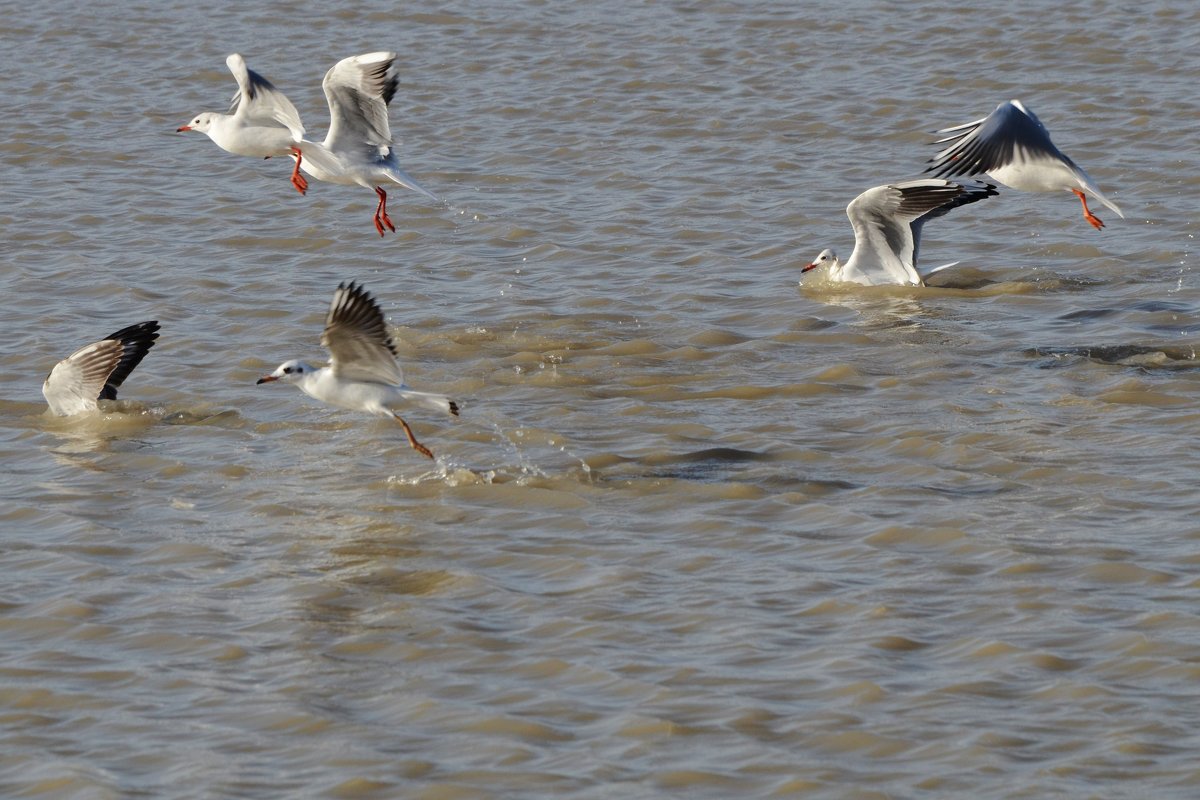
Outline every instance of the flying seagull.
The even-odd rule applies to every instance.
[[[326,73],[322,83],[330,111],[329,129],[323,142],[303,141],[296,145],[304,157],[296,156],[300,168],[318,180],[344,185],[358,185],[375,191],[378,201],[373,220],[376,229],[382,237],[386,228],[394,232],[395,228],[387,213],[387,194],[381,185],[399,184],[436,201],[437,196],[425,189],[400,167],[388,122],[388,107],[399,83],[394,64],[397,55],[393,52],[374,52],[341,60]]]
[[[433,458],[432,451],[417,441],[409,425],[393,408],[409,401],[457,416],[460,410],[455,402],[442,395],[412,390],[404,382],[403,372],[396,360],[396,350],[388,333],[383,313],[374,298],[361,286],[352,282],[339,284],[328,312],[321,343],[330,352],[329,366],[317,368],[299,360],[287,360],[271,373],[259,379],[256,384],[278,381],[294,384],[311,397],[337,407],[395,419],[402,426],[411,447],[429,458]]]
[[[277,156],[293,156],[296,160],[291,179],[292,184],[303,195],[309,184],[299,172],[301,152],[297,145],[302,139],[305,131],[297,111],[288,98],[266,79],[248,68],[243,57],[237,53],[227,56],[226,63],[238,85],[238,91],[234,94],[230,108],[231,113],[202,112],[189,123],[177,128],[177,132],[194,131],[204,133],[221,148],[234,154],[266,158]]]
[[[1047,130],[1037,117],[1017,99],[1001,104],[988,116],[973,122],[939,130],[950,135],[934,143],[948,145],[930,160],[931,165],[925,171],[942,178],[985,174],[1000,184],[1019,190],[1040,192],[1068,190],[1081,200],[1084,219],[1099,231],[1105,224],[1089,210],[1086,196],[1090,195],[1124,219],[1122,211],[1102,193],[1087,173],[1054,145]]]

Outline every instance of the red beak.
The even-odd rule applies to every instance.
[[[809,271],[819,266],[818,262],[814,262],[809,264],[802,268],[801,272],[804,273]]]
[[[177,132],[191,131],[192,129],[189,125],[185,125],[178,128],[177,127]]]
[[[260,385],[264,383],[270,382],[274,382],[278,380],[278,378],[272,375],[266,375],[256,381],[256,385]]]

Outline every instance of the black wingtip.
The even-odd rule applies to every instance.
[[[97,399],[116,400],[117,390],[154,345],[159,336],[160,325],[156,319],[125,327],[104,338],[121,342],[123,350],[120,360],[110,375]]]
[[[449,401],[449,411],[451,415],[455,416],[459,416],[459,405],[453,400]]]
[[[338,286],[338,291],[346,293],[348,302],[361,302],[373,306],[378,306],[377,302],[371,293],[360,283],[352,280],[340,282]]]

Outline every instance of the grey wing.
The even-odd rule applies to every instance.
[[[948,201],[913,220],[911,226],[913,243],[912,262],[915,267],[918,262],[921,232],[924,224],[928,221],[946,214],[953,209],[979,201],[998,194],[996,186],[985,182],[976,182],[961,185],[962,192]]]
[[[99,396],[107,380],[120,361],[124,350],[122,343],[112,339],[105,339],[85,346],[57,364],[52,370],[43,384],[43,394],[52,412],[57,415],[63,416],[96,410]]]
[[[118,362],[105,382],[98,396],[101,399],[116,400],[117,390],[133,370],[142,360],[157,340],[160,327],[157,321],[148,321],[126,327],[110,335],[105,339],[118,341],[123,348]]]
[[[1063,161],[1073,167],[1073,162],[1057,149],[1051,140],[1048,132],[1037,117],[1016,99],[999,105],[989,116],[973,122],[940,130],[951,135],[939,140],[934,144],[947,144],[944,149],[929,160],[930,165],[925,171],[940,177],[968,176],[988,173],[1017,162],[1046,161]]]
[[[331,352],[330,366],[335,376],[353,380],[398,385],[403,384],[403,373],[396,359],[396,354],[382,311],[369,293],[354,282],[339,284],[331,304],[321,342]]]
[[[875,264],[913,283],[921,283],[914,266],[916,243],[912,224],[915,220],[955,198],[963,189],[957,184],[945,180],[925,179],[878,186],[864,192],[847,206],[847,215],[855,232],[855,249],[850,258],[865,263]]]
[[[234,53],[227,57],[226,64],[238,84],[239,90],[233,97],[230,110],[248,122],[274,127],[279,126],[286,127],[297,141],[303,137],[305,130],[297,110],[288,98],[269,81],[249,68],[240,54]]]
[[[342,59],[324,75],[323,86],[330,110],[331,120],[325,143],[330,150],[369,150],[383,155],[392,144],[388,115],[388,106],[399,84],[393,67],[396,56],[395,52],[376,52]]]

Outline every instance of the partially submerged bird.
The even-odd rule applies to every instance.
[[[387,194],[380,184],[397,184],[413,190],[433,200],[439,199],[400,168],[388,123],[388,106],[399,84],[394,65],[397,55],[393,52],[374,52],[341,60],[326,73],[322,83],[330,111],[330,125],[323,142],[302,141],[296,146],[304,155],[299,167],[316,179],[343,185],[358,185],[375,191],[378,201],[373,220],[376,229],[382,237],[386,228],[394,232],[395,228],[386,211]]]
[[[1091,195],[1124,219],[1122,211],[1101,192],[1089,175],[1053,144],[1047,130],[1037,117],[1018,100],[1002,103],[988,116],[973,122],[939,130],[950,135],[934,143],[948,145],[930,160],[931,164],[925,171],[944,178],[985,174],[999,183],[1017,190],[1041,192],[1067,190],[1076,195],[1082,203],[1084,218],[1099,231],[1105,224],[1088,209],[1086,195]]]
[[[87,345],[55,365],[44,382],[42,391],[52,413],[60,417],[99,410],[98,400],[116,400],[118,389],[155,343],[160,327],[157,321],[148,321],[126,327],[99,341]]]
[[[337,407],[395,419],[402,427],[412,448],[432,459],[431,451],[417,441],[409,425],[392,408],[410,401],[457,416],[460,410],[455,402],[442,395],[412,390],[404,382],[403,372],[396,360],[396,350],[388,333],[383,313],[371,295],[359,285],[351,282],[339,284],[330,306],[320,343],[331,352],[328,367],[316,368],[300,360],[287,360],[271,373],[259,379],[256,384],[278,381],[294,384],[311,397]]]
[[[203,133],[224,150],[235,154],[265,158],[276,156],[292,156],[297,160],[290,180],[299,193],[304,194],[308,187],[307,180],[299,174],[301,151],[298,146],[305,132],[298,113],[288,98],[266,79],[248,68],[241,54],[228,55],[226,63],[238,84],[238,91],[234,94],[230,108],[231,113],[202,112],[189,123],[177,128],[177,132],[194,131]]]
[[[948,264],[929,270],[919,270],[917,263],[922,227],[927,220],[944,215],[954,208],[975,202],[997,194],[995,186],[985,183],[961,184],[939,179],[919,179],[878,186],[863,192],[847,206],[846,212],[854,230],[855,244],[849,259],[843,263],[832,249],[822,250],[815,260],[801,270],[806,273],[824,265],[829,281],[873,285],[923,285],[927,276],[954,264]]]

